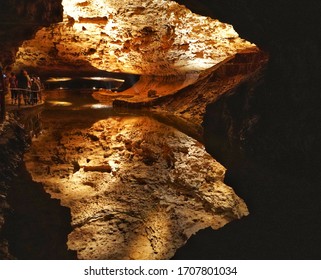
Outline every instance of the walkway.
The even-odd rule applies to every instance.
[[[9,93],[7,93],[5,97],[6,106],[6,110],[7,112],[11,111],[18,110],[26,108],[31,108],[36,106],[43,105],[44,103],[44,101],[38,101],[38,103],[33,105],[25,105],[22,96],[21,99],[21,103],[19,107],[18,104],[12,104],[11,98],[11,94]]]

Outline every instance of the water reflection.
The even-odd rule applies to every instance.
[[[103,89],[116,90],[122,86],[125,81],[124,79],[119,79],[108,77],[71,77],[51,77],[46,80],[44,84],[47,89]]]
[[[63,122],[67,123],[74,122],[75,126],[81,125],[83,127],[86,123],[89,126],[99,120],[115,116],[148,116],[158,121],[175,128],[180,131],[197,140],[202,142],[202,128],[177,117],[173,115],[162,112],[158,112],[147,109],[142,110],[136,109],[121,108],[121,107],[114,108],[112,105],[112,101],[101,102],[94,98],[95,91],[88,89],[84,90],[51,90],[45,92],[45,103],[42,110],[43,120],[47,120]]]
[[[98,102],[93,96],[93,91],[63,91],[58,90],[45,92],[45,103],[34,110],[26,124],[34,137],[31,147],[25,155],[25,164],[34,181],[42,183],[44,188],[52,199],[59,199],[61,205],[71,209],[72,221],[72,231],[68,236],[68,248],[75,251],[79,259],[169,259],[175,252],[192,234],[205,227],[219,228],[234,218],[239,218],[246,213],[244,205],[223,182],[224,168],[207,154],[202,144],[181,132],[185,130],[193,133],[189,126],[172,117],[149,111],[129,110],[122,108],[113,108],[111,104]],[[235,210],[231,205],[224,205],[230,201],[234,205],[243,206]],[[224,213],[219,209],[232,209]],[[219,195],[215,194],[216,187]]]
[[[71,106],[56,106],[56,96],[48,94],[46,103],[40,116],[43,128],[43,135],[34,140],[25,158],[26,167],[35,181],[42,183],[46,191],[53,199],[59,199],[62,205],[71,209],[73,231],[68,236],[68,248],[75,251],[79,259],[166,259],[172,257],[177,249],[194,233],[205,227],[219,228],[234,218],[239,218],[247,213],[245,206],[222,181],[225,169],[207,154],[203,146],[197,141],[174,128],[163,124],[148,116],[148,112],[118,111],[108,105],[99,103],[88,94],[75,91],[65,95],[64,102]]]

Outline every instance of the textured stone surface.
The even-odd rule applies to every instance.
[[[232,189],[223,183],[225,168],[206,153],[203,146],[198,142],[173,128],[164,125],[147,117],[117,117],[96,122],[88,129],[73,129],[62,131],[55,129],[50,129],[34,141],[31,150],[26,156],[27,167],[34,180],[43,183],[46,191],[54,198],[60,199],[62,204],[71,209],[73,232],[69,235],[68,244],[69,249],[76,250],[79,259],[167,259],[173,256],[176,250],[184,244],[191,235],[203,228],[210,227],[217,229],[229,222],[248,214],[248,210],[242,199],[237,196]]]
[[[3,227],[5,223],[5,219],[6,215],[10,212],[10,206],[7,199],[9,186],[8,187],[8,183],[12,177],[16,175],[16,170],[21,162],[23,156],[22,155],[27,145],[23,129],[21,125],[11,117],[8,116],[6,120],[3,124],[0,124],[0,159],[1,157],[0,166],[0,259],[9,259],[14,258],[10,253],[8,249],[8,244],[3,234]]]
[[[63,22],[44,28],[37,32],[35,39],[24,42],[17,55],[16,67],[34,67],[41,72],[84,70],[93,72],[97,69],[113,72],[119,72],[154,75],[165,75],[197,71],[208,68],[241,50],[252,47],[252,44],[240,38],[231,25],[191,13],[188,9],[172,1],[163,1],[148,0],[132,1],[128,0],[118,1],[111,0],[99,1],[89,1],[69,0],[63,1],[64,9],[64,18]]]
[[[303,1],[295,1],[295,5],[291,5],[285,0],[273,3],[266,1],[242,1],[232,0],[228,1],[210,0],[202,1],[201,5],[197,0],[178,0],[177,2],[185,4],[197,12],[231,23],[240,33],[242,37],[253,41],[270,53],[270,59],[265,74],[261,81],[263,85],[250,92],[242,91],[228,98],[218,106],[213,105],[207,122],[213,124],[211,119],[215,116],[217,128],[212,127],[210,133],[221,131],[230,139],[223,140],[222,147],[229,143],[235,143],[230,138],[243,139],[242,147],[237,146],[242,142],[238,141],[236,145],[231,145],[225,150],[242,150],[265,164],[275,167],[298,174],[299,165],[309,177],[319,173],[319,162],[321,131],[320,126],[316,125],[321,117],[318,107],[320,103],[320,79],[321,65],[316,58],[321,56],[320,34],[315,32],[317,26],[321,26],[321,19],[318,12],[320,8],[320,2],[314,0],[307,3]],[[221,105],[223,110],[218,121],[216,112]],[[231,123],[237,124],[231,129]],[[231,106],[227,104],[238,104]]]

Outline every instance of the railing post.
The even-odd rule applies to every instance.
[[[0,123],[2,123],[4,122],[6,113],[5,108],[5,102],[6,86],[4,78],[4,75],[1,63],[0,65]]]

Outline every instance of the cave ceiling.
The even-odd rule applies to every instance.
[[[94,0],[90,1],[78,0],[63,0],[63,17],[62,21],[40,29],[36,33],[33,39],[24,41],[17,53],[14,68],[18,70],[22,68],[37,69],[39,73],[58,73],[63,74],[81,71],[92,73],[96,71],[102,71],[152,75],[163,75],[178,74],[201,71],[211,67],[238,52],[250,49],[256,49],[255,45],[239,37],[233,26],[208,17],[198,15],[173,1],[161,0],[142,0],[138,1],[126,0]]]

